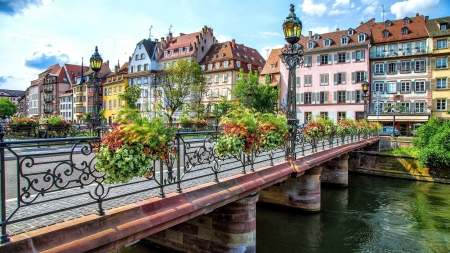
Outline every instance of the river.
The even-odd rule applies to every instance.
[[[322,187],[322,204],[320,213],[311,214],[301,213],[263,205],[257,205],[257,253],[293,253],[306,252],[310,253],[329,252],[440,252],[450,252],[450,185],[439,184],[372,176],[349,174],[349,187],[339,189],[326,187]],[[156,249],[142,243],[138,243],[129,247],[114,251],[123,253],[134,252],[168,252]]]

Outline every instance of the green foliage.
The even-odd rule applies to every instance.
[[[427,146],[428,146],[430,139],[439,132],[439,128],[441,127],[442,123],[438,118],[434,117],[431,117],[427,123],[419,127],[415,132],[416,137],[412,140],[414,146],[418,148],[423,148]]]
[[[247,78],[244,73],[242,67],[239,73],[239,77],[233,90],[231,90],[231,94],[239,101],[241,105],[245,106],[249,103],[248,91],[248,87],[251,85],[253,89],[253,93],[250,100],[252,104],[249,106],[259,112],[274,112],[274,109],[277,104],[280,93],[280,89],[275,89],[271,86],[267,84],[259,84],[259,75],[257,71],[249,72]]]
[[[11,116],[15,114],[17,107],[17,105],[9,100],[8,98],[3,97],[1,98],[0,99],[0,116]]]
[[[40,123],[42,124],[53,125],[57,125],[70,124],[69,122],[65,120],[60,116],[59,115],[57,116],[51,116],[45,117],[40,119]]]
[[[397,155],[405,155],[414,157],[418,157],[417,156],[419,152],[419,149],[414,147],[407,147],[403,148],[397,148],[392,150],[388,150],[380,152],[380,154]]]
[[[91,122],[92,120],[92,113],[90,112],[86,112],[85,114],[84,112],[83,118],[84,118],[86,122]]]
[[[136,109],[137,107],[137,100],[139,99],[141,91],[140,88],[140,86],[136,85],[129,85],[124,91],[123,93],[118,95],[118,96],[121,100],[125,102],[125,107],[131,108],[132,109]]]

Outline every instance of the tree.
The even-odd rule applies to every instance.
[[[163,92],[162,97],[162,101],[159,105],[161,112],[169,118],[169,122],[173,122],[173,116],[176,111],[180,109],[185,102],[189,99],[195,103],[200,104],[201,99],[201,95],[205,93],[206,86],[206,82],[200,66],[192,58],[188,60],[180,59],[176,62],[168,65],[170,66],[158,76],[161,81],[161,88]]]
[[[267,112],[274,112],[280,94],[279,89],[275,89],[269,85],[269,81],[267,78],[265,84],[259,83],[259,75],[257,71],[249,72],[247,78],[244,73],[242,67],[239,73],[239,77],[236,84],[235,88],[231,90],[231,94],[237,98],[241,105],[246,105],[250,102],[251,103],[250,107],[253,108],[257,111],[266,113]],[[251,98],[249,98],[248,93],[248,89],[251,84],[253,91]]]
[[[138,109],[137,106],[137,101],[140,96],[141,93],[140,86],[136,85],[129,85],[124,91],[123,93],[118,95],[118,96],[121,100],[125,102],[125,106],[131,109]]]
[[[17,105],[9,100],[8,98],[3,97],[1,98],[0,99],[0,116],[10,116],[14,115],[16,111]]]

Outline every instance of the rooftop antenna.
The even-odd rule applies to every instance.
[[[167,34],[168,36],[171,32],[172,25],[170,25],[168,34]]]
[[[267,59],[269,55],[269,49],[266,49],[267,53]]]
[[[149,39],[151,40],[152,37],[154,37],[151,32],[153,26],[151,25],[149,29]]]
[[[382,7],[383,21],[384,23],[384,13],[386,12],[384,8],[384,4],[380,4],[377,6],[381,6]]]

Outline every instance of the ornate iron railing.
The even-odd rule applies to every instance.
[[[101,140],[99,136],[89,137],[36,139],[32,140],[4,140],[5,132],[0,124],[0,187],[1,243],[8,242],[10,234],[17,234],[46,225],[49,225],[96,212],[100,215],[104,215],[104,210],[157,196],[164,198],[167,192],[181,192],[185,189],[200,184],[219,181],[223,178],[241,173],[245,174],[264,166],[273,166],[275,162],[283,161],[285,157],[285,148],[269,151],[255,151],[249,154],[230,155],[226,157],[217,156],[214,152],[215,143],[221,132],[217,131],[189,132],[178,132],[171,148],[177,150],[177,155],[169,157],[166,161],[154,160],[149,178],[136,178],[125,184],[104,184],[105,175],[95,169],[96,144]],[[329,147],[334,147],[372,136],[350,136],[334,137],[323,141],[307,140],[302,134],[302,129],[298,129],[295,152],[297,157]]]

